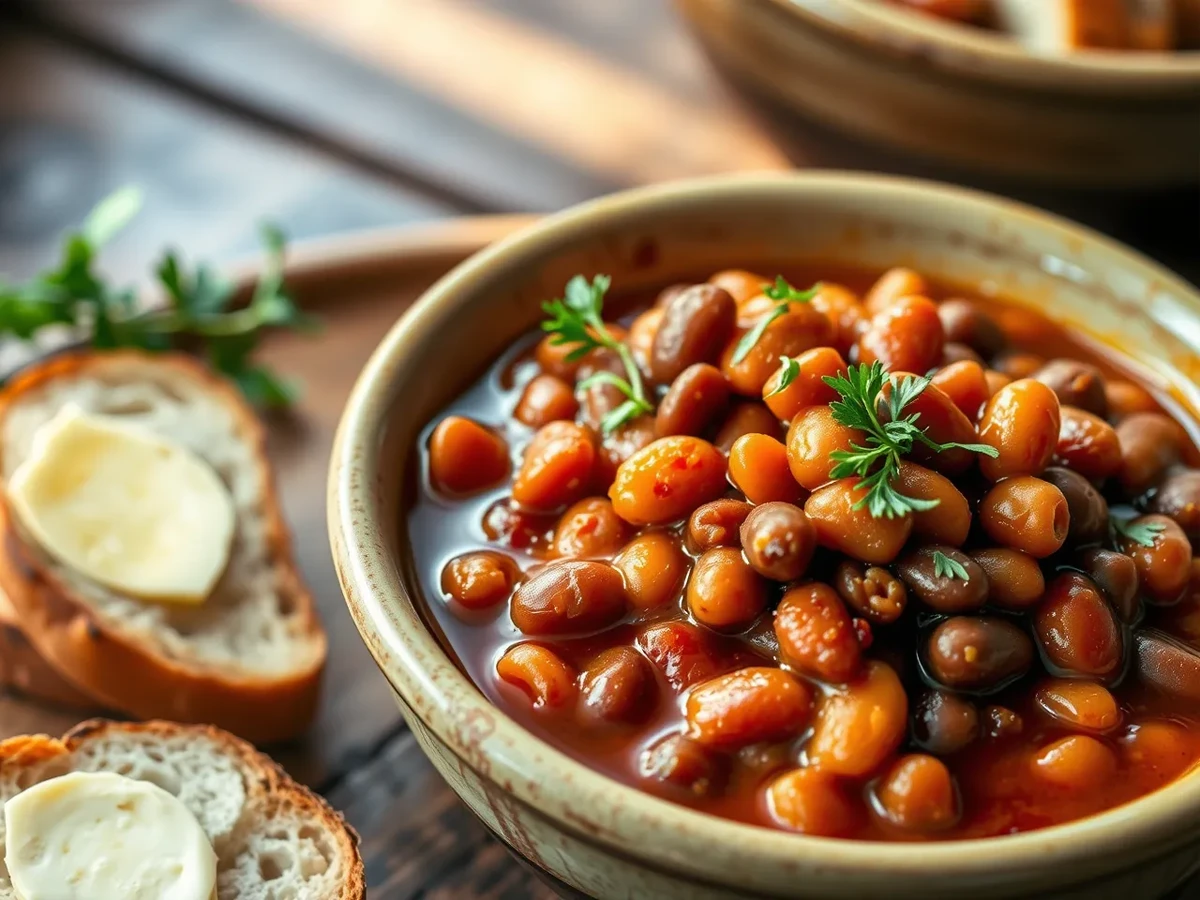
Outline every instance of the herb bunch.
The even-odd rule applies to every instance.
[[[566,286],[563,298],[543,303],[542,308],[548,318],[542,324],[542,329],[549,333],[551,345],[574,345],[565,359],[569,362],[578,361],[594,350],[607,349],[616,354],[626,372],[626,377],[601,369],[579,383],[579,389],[584,390],[598,384],[611,384],[625,396],[626,400],[606,415],[601,423],[602,433],[609,434],[640,415],[654,411],[654,406],[648,399],[641,374],[628,346],[608,332],[602,317],[604,298],[611,284],[610,276],[597,274],[590,283],[581,275],[575,275]]]
[[[261,230],[267,259],[248,305],[232,308],[236,287],[203,262],[190,271],[175,251],[167,250],[153,271],[167,301],[163,307],[139,309],[133,288],[112,286],[95,270],[99,250],[139,212],[143,196],[136,188],[126,186],[100,202],[77,230],[66,236],[58,265],[19,285],[0,283],[0,335],[31,341],[46,326],[66,326],[83,335],[97,349],[128,347],[158,352],[183,347],[202,354],[213,368],[232,379],[251,403],[266,407],[286,407],[296,399],[296,387],[251,359],[264,330],[272,327],[309,328],[313,322],[300,312],[283,284],[285,239],[279,228],[268,225]]]
[[[792,303],[809,303],[820,290],[820,283],[806,290],[797,290],[779,274],[774,284],[765,288],[763,294],[769,298],[778,301],[771,311],[761,318],[739,341],[731,358],[732,364],[736,365],[746,358],[771,323],[788,312]]]
[[[835,451],[829,456],[835,464],[829,474],[834,479],[857,477],[866,494],[853,505],[855,509],[867,508],[873,517],[895,518],[936,507],[940,501],[910,497],[897,490],[894,484],[899,475],[901,461],[917,442],[937,452],[958,448],[994,457],[998,455],[995,449],[985,444],[941,443],[932,440],[918,424],[920,413],[905,414],[904,410],[931,384],[928,377],[889,375],[882,364],[877,361],[869,365],[853,365],[843,374],[823,378],[824,382],[838,392],[842,399],[829,403],[834,418],[838,423],[866,432],[865,445],[854,444],[849,451]],[[889,420],[883,423],[879,416],[877,401],[886,383],[891,389],[886,404]]]

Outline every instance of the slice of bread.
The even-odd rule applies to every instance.
[[[312,599],[296,568],[266,455],[264,428],[234,386],[188,357],[117,350],[59,355],[23,371],[0,394],[0,475],[6,481],[28,454],[37,429],[70,403],[89,413],[116,416],[187,446],[211,465],[233,496],[237,521],[229,562],[211,595],[199,606],[189,607],[137,600],[94,582],[45,553],[14,520],[7,501],[0,502],[0,583],[30,644],[57,672],[106,707],[139,718],[211,723],[258,743],[286,740],[304,731],[315,711],[327,644]]]
[[[11,687],[24,696],[64,709],[94,714],[103,711],[103,705],[66,679],[43,658],[30,643],[20,626],[15,612],[4,594],[0,591],[0,687]]]
[[[364,872],[356,834],[324,800],[289,778],[280,767],[241,740],[212,727],[179,725],[160,721],[132,724],[93,720],[77,726],[60,740],[44,735],[15,737],[0,743],[0,804],[40,781],[72,772],[110,772],[153,783],[179,798],[194,815],[209,838],[218,857],[218,900],[360,900],[365,897]],[[3,858],[4,820],[0,815],[0,900],[17,900]]]

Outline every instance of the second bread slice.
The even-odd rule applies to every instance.
[[[6,481],[30,452],[34,433],[69,403],[87,413],[118,417],[187,447],[210,464],[232,495],[238,520],[227,567],[209,598],[199,607],[184,607],[139,600],[100,585],[49,556],[14,521],[7,501],[0,505],[0,530],[5,538],[0,558],[0,589],[6,593],[32,646],[62,675],[106,706],[137,717],[212,723],[258,743],[290,739],[305,729],[315,710],[327,643],[311,597],[296,569],[268,463],[262,426],[234,387],[185,356],[120,352],[61,355],[25,371],[0,394],[0,473]]]

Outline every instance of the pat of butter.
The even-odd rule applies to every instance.
[[[36,432],[30,454],[14,472],[6,489],[18,519],[47,553],[90,579],[131,596],[169,602],[198,604],[208,596],[226,566],[235,527],[235,511],[231,495],[211,467],[188,448],[114,418],[89,415],[69,406]]]
[[[208,900],[215,896],[217,858],[207,836],[191,812],[173,795],[153,784],[110,773],[75,773],[44,781],[13,797],[5,805],[6,847],[5,860],[18,900]]]

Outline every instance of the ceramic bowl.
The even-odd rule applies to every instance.
[[[984,173],[1078,186],[1107,187],[1195,183],[1200,177],[1200,52],[1146,53],[1089,51],[1061,57],[1034,56],[1001,35],[949,23],[876,0],[675,0],[714,59],[735,78],[805,116],[874,142]]]
[[[924,900],[1055,897],[1095,900],[1155,897],[1186,874],[1200,857],[1200,772],[1126,806],[1075,823],[1011,837],[947,843],[883,844],[806,837],[726,821],[657,799],[595,773],[527,732],[487,701],[458,668],[427,621],[406,533],[405,509],[415,500],[419,431],[504,349],[542,317],[539,306],[577,272],[607,272],[623,287],[661,285],[725,267],[817,260],[875,267],[904,264],[952,281],[981,284],[1024,299],[1104,340],[1116,341],[1137,364],[1194,409],[1200,402],[1200,294],[1170,273],[1098,235],[1032,209],[980,194],[920,181],[828,173],[721,178],[642,189],[594,201],[547,219],[476,255],[439,281],[388,333],[359,378],[335,438],[327,509],[334,558],[348,607],[425,753],[470,808],[521,857],[585,895],[600,898],[920,898]]]

